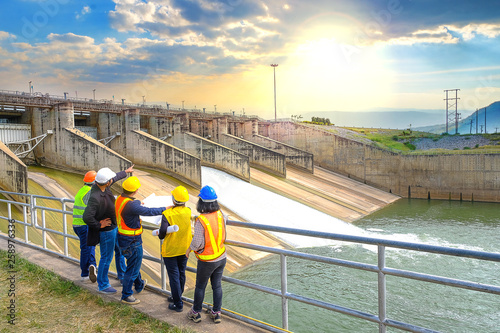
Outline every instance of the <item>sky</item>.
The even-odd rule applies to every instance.
[[[386,109],[446,109],[445,90],[458,89],[458,107],[465,115],[500,99],[500,0],[453,1],[449,0],[283,0],[271,1],[249,0],[160,0],[150,1],[128,0],[17,0],[3,1],[0,13],[0,90],[29,91],[61,96],[102,99],[128,103],[181,107],[259,116],[265,119],[274,119],[274,85],[276,81],[276,118],[286,118],[313,111],[361,111]]]

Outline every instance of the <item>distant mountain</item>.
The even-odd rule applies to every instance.
[[[302,120],[306,120],[310,121],[312,117],[328,118],[333,125],[344,127],[356,127],[406,129],[410,127],[415,130],[440,134],[446,131],[446,110],[425,110],[405,109],[401,110],[391,109],[382,109],[378,108],[371,111],[361,111],[357,112],[337,111],[308,112],[302,115]],[[482,108],[459,121],[458,128],[458,133],[462,134],[479,133],[491,133],[500,132],[500,100]],[[448,125],[448,134],[455,134],[455,123]]]
[[[458,133],[462,134],[491,133],[500,132],[500,101],[497,101],[473,113],[464,119],[460,120],[458,124]],[[433,126],[427,126],[416,128],[414,129],[417,130],[440,134],[446,131],[446,125],[444,121],[442,124]],[[448,124],[448,134],[456,134],[455,124]]]
[[[427,126],[445,123],[446,115],[444,110],[400,110],[386,109],[384,110],[376,109],[372,111],[353,112],[341,111],[308,112],[302,115],[302,119],[310,121],[312,117],[329,118],[330,122],[338,126],[349,127],[364,127],[383,128],[400,129],[413,128],[421,126]]]

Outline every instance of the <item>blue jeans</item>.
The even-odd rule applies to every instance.
[[[188,258],[184,254],[179,256],[173,257],[163,257],[163,258],[169,279],[169,281],[172,297],[177,308],[183,308],[182,293],[183,293],[186,279],[185,274]]]
[[[126,268],[125,274],[123,279],[122,300],[133,294],[132,287],[133,285],[138,293],[144,289],[144,282],[141,277],[140,271],[142,262],[143,254],[143,250],[142,243],[136,242],[132,243],[127,247],[120,248],[124,257],[127,259]]]
[[[120,252],[119,248],[116,241],[117,232],[117,228],[107,231],[100,231],[100,247],[101,255],[98,268],[97,280],[99,292],[111,287],[108,276],[109,268],[113,258],[113,252],[115,252],[115,260],[117,271],[118,278],[122,277],[123,279],[123,274],[125,266],[125,261],[123,257]]]
[[[193,310],[197,312],[201,312],[205,293],[205,289],[210,278],[210,280],[213,292],[213,311],[216,312],[221,311],[222,303],[222,290],[221,281],[224,268],[226,264],[226,258],[216,262],[206,262],[198,260],[197,266],[196,283],[193,306]]]
[[[80,259],[81,277],[89,277],[89,266],[92,265],[96,266],[95,253],[95,246],[87,246],[87,239],[88,225],[73,225],[73,229],[75,233],[79,238],[80,242]]]
[[[121,282],[123,280],[126,268],[125,258],[122,253],[120,248],[118,245],[118,241],[116,241],[114,250],[115,252],[115,261],[117,277]]]

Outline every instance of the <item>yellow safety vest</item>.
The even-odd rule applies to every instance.
[[[78,192],[76,196],[75,197],[73,209],[73,225],[86,225],[84,221],[83,220],[83,214],[85,209],[87,205],[83,200],[83,199],[91,189],[91,186],[85,185],[78,191]]]
[[[225,252],[225,248],[224,243],[226,237],[226,233],[224,221],[222,213],[219,209],[217,212],[206,214],[201,214],[198,218],[205,230],[205,246],[203,252],[199,253],[195,253],[199,260],[204,261],[208,261],[213,260],[221,256]]]
[[[143,231],[142,225],[141,223],[141,227],[136,229],[128,227],[125,223],[123,218],[122,218],[121,214],[126,204],[130,201],[132,201],[132,199],[125,197],[124,197],[120,195],[116,200],[115,204],[117,224],[118,226],[118,233],[122,235],[128,236],[132,236],[141,235]]]
[[[175,206],[164,211],[163,214],[171,226],[178,225],[179,229],[177,232],[166,234],[162,244],[162,249],[161,251],[162,257],[173,257],[183,255],[185,254],[190,245],[192,240],[191,217],[191,210],[189,207],[181,206]]]

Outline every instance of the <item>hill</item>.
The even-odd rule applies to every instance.
[[[445,110],[392,110],[388,109],[382,110],[377,110],[371,111],[354,112],[340,111],[309,112],[302,115],[302,119],[310,121],[312,117],[329,118],[331,123],[341,127],[354,127],[379,128],[406,129],[410,127],[427,126],[443,123],[445,118]]]
[[[493,133],[499,132],[500,126],[500,101],[497,101],[486,107],[480,109],[458,122],[458,134],[470,134]],[[446,131],[445,123],[440,124],[442,125],[419,127],[416,130],[439,134]],[[455,125],[448,125],[448,134],[455,134]]]

